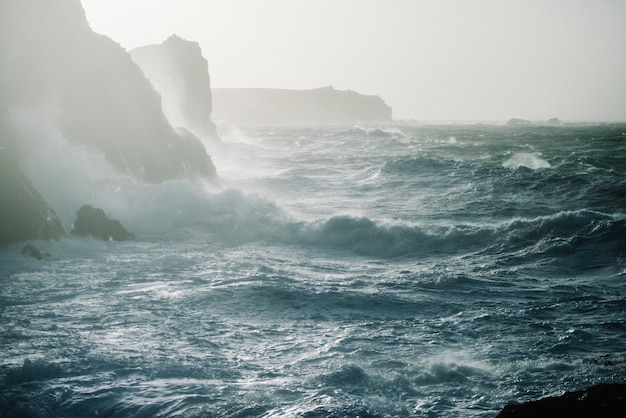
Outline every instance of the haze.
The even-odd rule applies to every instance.
[[[210,0],[106,0],[81,0],[94,31],[109,36],[127,49],[161,42],[174,32],[185,39],[198,41],[208,62],[213,87],[259,87],[306,89],[331,85],[337,89],[381,96],[392,108],[394,119],[441,120],[507,120],[514,117],[541,121],[553,117],[575,121],[626,121],[626,2],[619,0],[586,1],[564,0],[467,1],[371,0]]]

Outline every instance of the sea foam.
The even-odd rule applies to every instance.
[[[506,168],[517,169],[521,167],[529,168],[535,170],[543,168],[551,168],[550,163],[544,159],[537,153],[531,153],[523,152],[521,153],[514,153],[513,156],[504,162],[503,162],[502,166]]]

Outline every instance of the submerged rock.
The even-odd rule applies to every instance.
[[[593,417],[615,418],[626,416],[626,384],[600,384],[581,391],[569,392],[557,397],[549,397],[521,404],[505,406],[497,416],[499,418],[547,417]]]
[[[17,243],[33,239],[59,239],[65,232],[61,222],[56,213],[48,204],[17,165],[17,163],[0,150],[0,247],[13,243]]]
[[[81,236],[91,236],[96,239],[107,240],[121,241],[133,239],[134,235],[125,229],[118,220],[112,220],[108,218],[102,209],[93,207],[89,205],[84,205],[77,211],[77,218],[74,224],[73,234]]]

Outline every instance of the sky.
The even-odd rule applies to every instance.
[[[505,121],[513,117],[538,121],[556,117],[564,121],[626,121],[626,0],[617,0],[81,0],[92,29],[113,39],[127,49],[161,42],[174,33],[185,39],[198,42],[209,65],[212,87],[249,87],[307,89],[326,86],[380,96],[393,110],[394,119],[477,121]]]

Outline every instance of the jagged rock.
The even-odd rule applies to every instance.
[[[89,205],[84,205],[78,210],[76,219],[72,233],[81,236],[91,236],[97,239],[106,240],[121,241],[133,239],[134,235],[128,232],[121,224],[118,220],[112,220],[108,218],[102,209],[93,207]]]
[[[329,87],[308,90],[258,89],[235,88],[231,89],[213,89],[213,120],[223,120],[240,125],[306,125],[345,124],[352,125],[358,123],[370,124],[383,123],[388,123],[392,121],[392,109],[378,96],[365,95],[352,91],[342,91]]]
[[[561,124],[560,120],[558,118],[554,117],[555,118],[551,118],[546,121],[546,124],[552,126],[560,126]]]
[[[545,398],[521,404],[505,406],[496,418],[555,417],[585,417],[621,418],[626,417],[626,384],[600,384],[581,391],[567,392],[563,396]]]
[[[40,125],[50,124],[72,143],[94,148],[102,152],[109,163],[120,171],[149,182],[191,177],[211,180],[216,176],[215,167],[199,139],[181,139],[163,114],[160,97],[126,50],[108,37],[94,33],[88,25],[80,0],[1,0],[0,5],[0,60],[2,67],[0,74],[0,106],[18,110],[35,108],[46,115]],[[35,135],[33,147],[45,139],[45,135]]]
[[[50,254],[48,253],[41,253],[38,248],[36,248],[33,244],[29,243],[28,243],[22,248],[21,253],[22,255],[27,256],[34,258],[38,260],[42,260],[45,254],[45,256],[50,256]]]
[[[16,162],[6,155],[4,151],[0,149],[0,247],[13,243],[17,243],[33,239],[59,239],[65,232],[61,222],[54,210],[49,206],[40,194],[34,187],[26,175],[21,171]]]
[[[215,125],[211,119],[212,107],[212,100],[210,80],[207,60],[203,57],[201,49],[198,43],[185,40],[176,35],[172,35],[160,45],[151,45],[137,48],[130,51],[133,61],[138,64],[154,87],[160,93],[162,100],[162,108],[170,123],[176,127],[184,127],[199,137],[204,138],[218,138]]]
[[[527,125],[531,125],[532,123],[531,121],[517,118],[511,118],[507,123],[507,125],[512,126]]]

